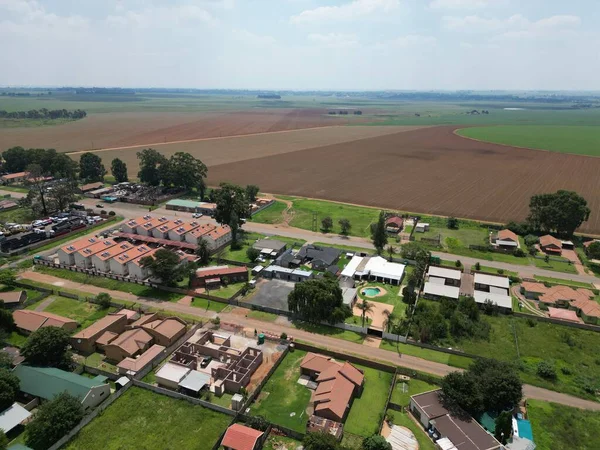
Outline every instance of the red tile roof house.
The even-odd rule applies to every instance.
[[[71,319],[50,313],[22,309],[13,312],[13,317],[16,327],[22,332],[27,334],[35,331],[40,328],[51,326],[57,327],[69,331],[73,331],[77,329],[77,322]]]
[[[141,327],[144,330],[154,338],[156,344],[168,347],[175,343],[179,338],[185,334],[186,330],[186,322],[176,317],[170,317],[165,319],[156,319],[156,320],[144,323]]]
[[[153,338],[148,332],[139,328],[128,330],[117,336],[110,339],[109,343],[105,345],[103,349],[107,360],[117,363],[128,357],[131,358],[143,353],[150,348]],[[100,339],[96,342],[99,343]]]
[[[342,423],[344,421],[350,409],[354,397],[361,395],[364,382],[364,372],[347,362],[341,363],[325,356],[309,352],[300,363],[301,373],[315,380],[318,384],[317,389],[313,392],[311,400],[314,407],[314,415]]]
[[[82,330],[73,336],[71,338],[71,345],[75,350],[84,354],[89,354],[94,352],[97,348],[96,343],[106,332],[110,332],[116,335],[124,331],[127,324],[127,316],[124,314],[115,313],[117,314],[110,314],[99,320],[90,326]],[[101,342],[101,345],[108,340],[109,335],[106,335]]]
[[[562,245],[561,241],[554,237],[550,235],[545,235],[540,238],[540,249],[545,253],[557,255],[561,255],[562,251]]]
[[[212,267],[200,268],[196,271],[195,276],[192,281],[192,288],[202,287],[219,288],[225,278],[228,283],[235,283],[244,281],[248,281],[249,276],[247,267],[236,267],[222,266],[214,266]]]
[[[397,216],[393,216],[386,219],[385,223],[386,231],[390,233],[397,234],[402,230],[403,226],[403,218]]]
[[[5,308],[12,308],[17,307],[21,304],[26,301],[27,297],[27,292],[23,290],[19,291],[0,292],[0,302],[3,302]]]
[[[491,238],[491,244],[496,247],[501,249],[512,250],[520,247],[519,240],[517,234],[508,229],[504,229],[497,232],[496,236]]]
[[[237,423],[230,426],[227,430],[222,440],[221,445],[227,450],[258,450],[261,446],[261,439],[265,433]]]

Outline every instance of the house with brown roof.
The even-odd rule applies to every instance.
[[[95,254],[91,256],[92,266],[98,271],[107,273],[110,272],[110,260],[134,248],[134,245],[128,242],[121,242],[116,245],[109,248],[101,252]]]
[[[98,253],[104,252],[112,247],[117,245],[117,242],[110,238],[101,240],[90,246],[88,246],[74,252],[74,257],[75,265],[80,268],[86,269],[90,269],[92,266],[92,257]]]
[[[440,397],[440,389],[412,396],[410,402],[410,410],[413,415],[437,442],[444,440],[445,446],[436,445],[437,448],[468,450],[498,450],[502,448],[501,444],[476,421],[470,417],[457,416],[451,413],[442,403]]]
[[[490,241],[491,245],[499,249],[508,250],[513,250],[520,247],[518,235],[510,230],[508,229],[501,229],[495,236],[491,235]]]
[[[0,292],[0,302],[3,302],[5,308],[14,308],[25,302],[27,299],[27,292],[23,290],[19,290],[21,291],[16,291]]]
[[[150,346],[154,338],[146,331],[140,328],[136,328],[125,331],[105,345],[103,349],[107,360],[114,362],[119,362],[128,357],[131,358],[136,356],[146,351]]]
[[[102,182],[93,182],[95,183],[90,183],[83,185],[79,187],[79,192],[84,193],[98,189],[99,189],[105,186]]]
[[[354,397],[361,394],[364,381],[364,373],[349,362],[342,363],[336,361],[332,358],[310,352],[303,359],[300,366],[302,375],[306,375],[318,383],[317,387],[310,398],[314,408],[314,415],[338,422],[343,422],[348,414]]]
[[[192,287],[206,287],[210,289],[218,289],[225,279],[226,279],[228,283],[234,283],[248,281],[249,276],[248,269],[244,266],[232,266],[230,267],[225,265],[223,266],[213,266],[196,269],[195,276],[192,281]]]
[[[11,183],[16,183],[25,181],[29,176],[29,172],[16,172],[18,173],[13,173],[0,176],[0,182],[7,185]]]
[[[171,317],[164,319],[158,319],[144,323],[141,328],[150,334],[154,339],[157,344],[168,347],[176,342],[179,338],[185,334],[187,324],[182,319],[175,317]]]
[[[146,245],[140,245],[124,252],[114,257],[109,260],[109,269],[112,273],[123,276],[127,276],[129,273],[128,266],[129,262],[135,259],[140,258],[149,253],[152,249]]]
[[[12,312],[16,328],[23,333],[28,334],[37,330],[43,327],[54,326],[70,332],[77,329],[77,322],[71,319],[50,313],[46,312],[36,311],[23,309]]]
[[[404,221],[402,217],[396,216],[391,216],[386,219],[385,223],[385,227],[387,232],[393,234],[397,234],[403,229],[403,225]]]
[[[217,227],[211,224],[204,224],[190,230],[183,235],[185,242],[196,245],[198,244],[204,235],[215,230]]]
[[[144,222],[136,227],[137,233],[142,236],[152,236],[152,230],[170,221],[165,217],[161,217],[159,218],[154,218]]]
[[[117,364],[119,374],[124,375],[134,375],[145,367],[156,357],[163,351],[165,350],[165,347],[160,345],[154,344],[150,348],[140,355],[134,358],[130,357],[125,358]]]
[[[596,302],[594,293],[590,290],[583,288],[572,288],[567,286],[557,285],[548,287],[542,283],[530,282],[525,281],[521,285],[521,292],[526,298],[536,300],[548,306],[555,306],[575,310],[582,319],[587,323],[591,323],[596,324],[600,323],[600,304]]]
[[[185,222],[181,221],[183,222],[178,226],[169,230],[168,235],[168,239],[171,240],[180,242],[185,240],[185,234],[201,226],[199,222],[195,221],[189,222]]]
[[[215,229],[203,235],[202,239],[206,241],[210,250],[213,251],[222,247],[229,243],[232,239],[232,235],[231,228],[227,225],[221,225]]]
[[[539,241],[540,249],[544,252],[551,255],[561,255],[562,251],[562,242],[556,238],[550,235],[545,235],[540,237]]]
[[[163,223],[151,231],[151,236],[158,239],[169,239],[169,231],[176,228],[180,227],[185,221],[178,219],[174,221],[168,221]]]
[[[96,341],[107,332],[119,334],[124,331],[127,324],[127,316],[123,314],[114,313],[116,314],[109,314],[71,337],[71,345],[75,350],[85,354],[93,353],[96,349]],[[110,334],[105,336],[103,342],[110,342]]]
[[[225,450],[257,450],[261,449],[264,432],[236,423],[227,429],[221,443]]]
[[[138,234],[138,227],[141,227],[141,225],[153,219],[153,215],[145,215],[140,217],[130,220],[122,224],[121,228],[124,233]]]
[[[150,269],[142,267],[141,260],[146,257],[153,257],[154,253],[160,249],[156,248],[144,254],[139,256],[132,260],[127,262],[127,270],[130,277],[137,280],[144,280],[148,278],[151,274]]]
[[[57,252],[60,264],[66,265],[68,266],[75,265],[75,253],[81,250],[91,246],[99,242],[99,239],[92,237],[79,240],[62,247]]]

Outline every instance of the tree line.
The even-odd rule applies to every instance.
[[[13,119],[49,119],[53,120],[62,118],[69,119],[76,119],[74,120],[85,118],[87,115],[86,111],[80,109],[72,110],[61,109],[49,110],[45,108],[35,109],[25,111],[10,111],[0,110],[0,118]]]

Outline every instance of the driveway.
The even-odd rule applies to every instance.
[[[367,312],[366,316],[372,320],[371,327],[376,328],[383,330],[387,316],[385,311],[392,313],[395,306],[387,304],[378,302],[368,301],[368,304],[372,306],[372,311]],[[353,313],[355,316],[362,317],[362,310],[355,304],[353,309]]]
[[[255,288],[256,292],[251,295],[248,299],[244,301],[246,303],[273,308],[280,310],[288,311],[288,295],[294,288],[295,284],[291,282],[276,279],[270,280],[261,279]]]

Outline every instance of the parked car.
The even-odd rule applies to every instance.
[[[209,365],[213,358],[210,356],[206,356],[202,361],[200,366],[202,367],[200,368],[205,368]]]
[[[192,218],[199,218],[203,216],[203,214],[201,213],[193,213],[192,216]]]
[[[96,204],[96,207],[99,208],[103,208],[104,206],[104,204],[100,203]]]

